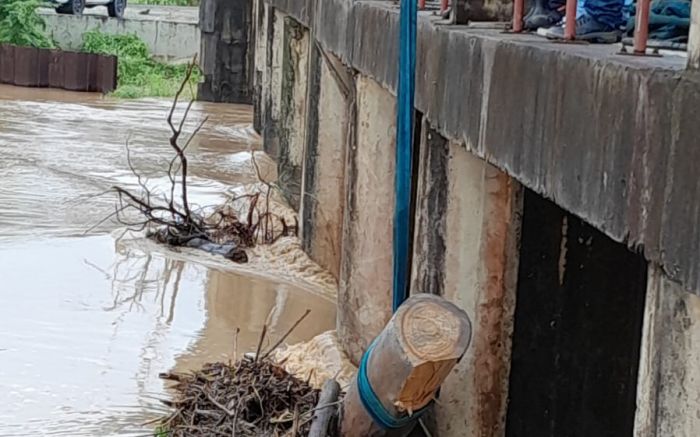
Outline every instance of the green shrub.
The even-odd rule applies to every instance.
[[[42,48],[53,48],[55,45],[51,39],[45,34],[45,20],[35,11],[39,7],[47,4],[40,0],[0,0],[0,43],[7,43],[22,46],[28,46]]]
[[[105,34],[98,31],[91,31],[83,34],[83,51],[91,53],[116,55],[118,59],[118,87],[113,94],[118,97],[128,98],[147,97],[173,97],[186,76],[187,65],[170,65],[155,61],[150,55],[148,48],[144,42],[135,35],[115,35]],[[186,90],[185,98],[194,96],[195,87],[200,77],[199,71],[195,69]]]

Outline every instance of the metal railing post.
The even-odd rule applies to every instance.
[[[650,4],[650,0],[638,0],[637,2],[633,48],[635,54],[646,54],[648,35]]]
[[[444,14],[448,7],[448,0],[441,0],[440,15]]]
[[[516,33],[522,32],[523,28],[524,0],[514,0],[513,5],[513,14],[512,31]]]
[[[564,36],[565,40],[574,40],[576,36],[576,26],[577,4],[577,0],[567,0],[566,3],[565,18],[566,22],[565,23]]]

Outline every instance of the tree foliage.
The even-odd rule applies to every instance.
[[[47,35],[45,31],[45,21],[37,12],[37,8],[47,5],[43,0],[0,0],[0,43],[7,43],[22,46],[27,46],[41,48],[52,48],[56,45]]]

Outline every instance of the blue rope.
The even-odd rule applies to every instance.
[[[402,428],[418,418],[427,409],[430,404],[415,412],[410,416],[406,415],[401,417],[396,417],[387,410],[377,396],[372,387],[367,374],[367,370],[369,358],[376,342],[376,339],[369,347],[363,356],[358,370],[357,377],[358,391],[360,399],[365,409],[373,420],[373,421],[384,429],[395,429]]]
[[[410,213],[413,141],[416,40],[417,0],[402,0],[400,10],[400,34],[399,41],[400,47],[398,89],[396,158],[395,181],[395,202],[393,244],[393,311],[395,312],[407,297],[408,287],[408,269],[410,242]]]

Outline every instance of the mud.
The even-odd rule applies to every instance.
[[[111,221],[94,226],[114,210],[114,196],[99,195],[113,185],[137,186],[126,161],[125,144],[129,140],[133,165],[153,181],[166,183],[163,166],[171,156],[166,140],[168,131],[164,118],[171,102],[163,100],[115,101],[95,95],[0,87],[0,286],[0,436],[50,435],[69,436],[143,435],[151,429],[140,424],[162,412],[158,399],[169,396],[157,373],[165,371],[185,371],[253,350],[263,324],[268,323],[270,342],[275,341],[309,307],[313,314],[294,331],[288,342],[300,342],[335,327],[335,280],[304,255],[296,238],[286,238],[271,247],[258,247],[249,252],[249,264],[239,265],[195,249],[170,250],[134,235],[124,235],[120,225]],[[190,197],[199,205],[219,204],[258,180],[250,165],[250,150],[258,148],[259,139],[251,129],[252,112],[246,106],[195,104],[189,125],[209,116],[208,123],[190,147],[191,174]],[[274,174],[274,164],[256,152],[256,161]],[[235,329],[241,328],[235,352],[233,340]]]

